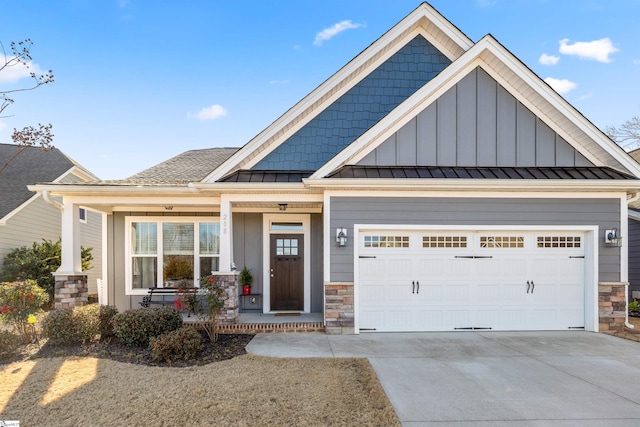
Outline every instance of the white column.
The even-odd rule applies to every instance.
[[[232,220],[231,203],[228,198],[221,195],[220,210],[220,272],[227,272],[231,271],[231,266],[233,258],[232,249]]]
[[[61,265],[56,273],[75,275],[82,273],[80,237],[79,206],[65,200],[63,204],[64,208],[62,214],[61,247]]]

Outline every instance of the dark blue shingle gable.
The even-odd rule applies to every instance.
[[[254,170],[316,170],[343,149],[360,136],[449,65],[452,62],[425,39],[419,35],[410,42],[336,101],[254,166]]]

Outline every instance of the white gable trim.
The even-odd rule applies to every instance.
[[[569,120],[571,124],[588,137],[598,142],[603,154],[610,155],[636,176],[640,177],[640,166],[635,162],[620,148],[581,115],[559,95],[490,36],[486,36],[453,63],[365,133],[310,176],[309,180],[320,179],[345,164],[355,164],[385,141],[420,112],[426,108],[477,67],[481,67],[495,79],[518,100],[546,123],[592,163],[601,166],[608,166],[594,153],[582,145],[554,120],[553,120],[533,102],[528,99],[500,74],[494,69],[495,65],[491,59],[496,59],[521,79],[557,111]]]
[[[204,179],[200,182],[215,182],[237,168],[249,168],[253,166],[333,102],[345,93],[412,39],[420,34],[453,61],[473,46],[473,42],[445,18],[427,3],[423,3],[410,14],[289,110],[254,138]]]

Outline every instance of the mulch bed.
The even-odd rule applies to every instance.
[[[122,344],[114,337],[108,338],[102,341],[87,344],[69,345],[52,345],[44,339],[38,344],[31,344],[23,347],[19,353],[4,359],[0,359],[0,365],[31,359],[57,357],[93,357],[140,365],[152,366],[175,367],[201,366],[211,363],[230,359],[246,353],[245,347],[250,342],[254,335],[244,334],[219,334],[217,342],[211,342],[205,332],[201,332],[203,339],[203,349],[194,359],[186,360],[177,360],[170,363],[153,361],[149,347],[130,347]]]

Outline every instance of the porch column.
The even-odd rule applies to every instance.
[[[220,272],[230,272],[233,258],[232,249],[232,220],[231,203],[229,198],[221,195],[220,210]]]
[[[61,264],[56,273],[71,275],[78,275],[82,273],[80,236],[79,206],[66,200],[63,202],[61,240]]]

